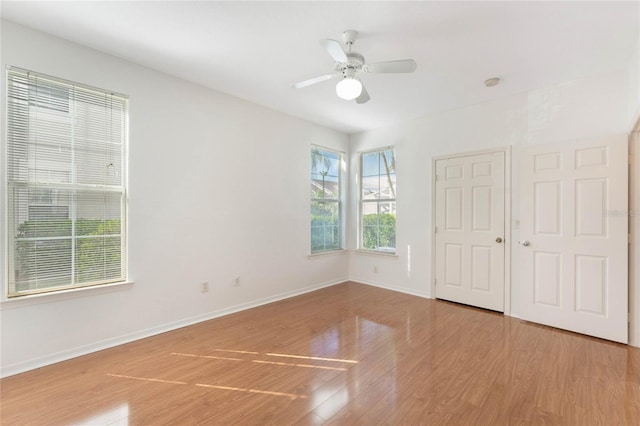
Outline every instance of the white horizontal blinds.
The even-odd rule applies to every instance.
[[[121,281],[126,278],[125,209],[125,155],[127,100],[121,96],[21,70],[11,69],[7,75],[7,163],[9,242],[9,296]]]

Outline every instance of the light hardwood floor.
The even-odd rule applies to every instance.
[[[93,424],[153,425],[226,424],[477,424],[496,425],[509,424],[640,425],[640,349],[544,327],[478,309],[416,297],[355,283],[347,283],[199,324],[0,380],[0,421],[2,425]]]

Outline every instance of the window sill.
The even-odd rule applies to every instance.
[[[335,255],[339,255],[343,254],[347,252],[347,250],[343,249],[340,249],[336,250],[330,250],[313,253],[309,254],[308,257],[309,259],[315,258],[329,256]]]
[[[379,251],[369,250],[357,249],[353,252],[362,255],[383,256],[383,257],[398,258],[398,257],[397,253],[391,253]]]
[[[132,281],[124,281],[120,282],[107,284],[75,288],[46,293],[41,293],[7,298],[4,294],[0,302],[0,310],[12,309],[45,303],[49,303],[62,301],[80,297],[84,297],[96,294],[102,294],[125,290],[131,287],[135,283]]]

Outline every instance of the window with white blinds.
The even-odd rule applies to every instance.
[[[12,67],[7,72],[7,171],[8,275],[7,297],[12,297],[124,281],[126,277],[126,176],[127,100],[124,96]]]

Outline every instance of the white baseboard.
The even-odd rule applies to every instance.
[[[355,278],[351,278],[350,281],[390,290],[412,295],[425,298],[432,298],[427,291],[422,291],[404,287],[398,286],[392,286],[385,284],[373,281],[363,279]]]
[[[335,285],[348,281],[348,278],[326,282],[304,288],[278,294],[264,298],[191,317],[180,320],[174,321],[131,333],[58,352],[44,356],[3,366],[0,372],[0,378],[6,377],[67,360],[124,344],[195,324],[227,315],[300,295]]]
[[[326,282],[302,289],[295,290],[218,310],[161,325],[120,336],[69,349],[48,355],[4,366],[0,371],[0,378],[6,377],[92,353],[124,344],[212,319],[293,297],[349,281],[386,289],[425,298],[430,298],[429,293],[403,287],[388,285],[363,279],[353,278],[349,279],[345,278]],[[640,341],[631,338],[630,346],[640,347]],[[511,314],[515,319],[520,316]]]

